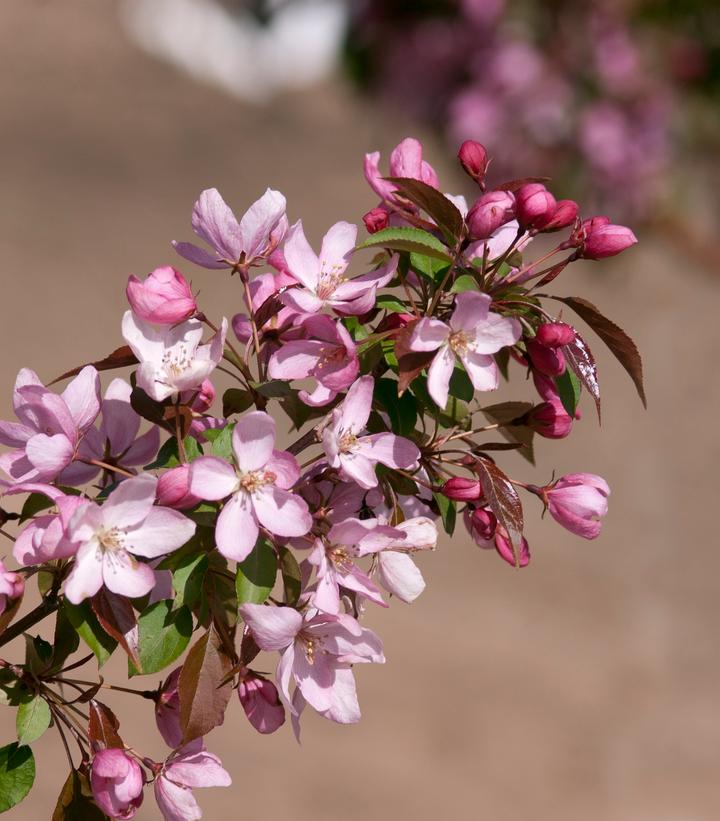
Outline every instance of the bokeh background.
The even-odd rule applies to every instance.
[[[718,640],[720,553],[717,548],[718,301],[720,282],[711,239],[717,223],[718,163],[709,126],[700,141],[673,153],[669,167],[682,195],[663,202],[665,224],[638,216],[640,245],[610,263],[573,266],[557,284],[565,292],[585,295],[634,336],[645,356],[649,410],[644,412],[626,375],[598,341],[596,350],[605,398],[603,427],[599,428],[589,405],[570,440],[539,445],[537,472],[510,453],[505,463],[520,478],[547,480],[550,469],[600,472],[612,485],[611,511],[601,537],[590,544],[570,536],[527,504],[533,563],[520,573],[473,545],[461,530],[420,561],[429,587],[416,604],[368,614],[386,643],[387,665],[358,671],[363,722],[342,728],[307,713],[302,748],[286,728],[269,738],[256,735],[236,702],[208,741],[233,776],[234,787],[199,794],[206,816],[313,819],[486,818],[496,821],[715,821],[720,815],[720,652]],[[177,262],[168,241],[188,237],[191,206],[200,189],[216,185],[241,213],[269,184],[287,194],[291,220],[301,216],[313,241],[336,219],[356,220],[376,202],[361,176],[364,151],[388,150],[409,133],[422,137],[448,191],[462,189],[445,130],[417,120],[411,106],[386,105],[336,67],[337,48],[313,42],[323,25],[328,38],[342,31],[343,13],[294,20],[283,40],[267,40],[259,57],[222,45],[221,28],[190,26],[170,8],[198,11],[190,0],[128,4],[113,0],[5,0],[0,6],[0,284],[0,413],[9,418],[11,386],[19,366],[31,366],[47,378],[118,346],[126,276]],[[60,743],[51,731],[35,748],[39,772],[31,796],[5,816],[11,821],[48,818],[66,774]],[[127,742],[161,756],[149,705],[120,694],[115,699]],[[206,313],[231,316],[241,306],[237,284],[216,273],[183,268],[200,288]],[[253,62],[273,83],[233,83]],[[1,711],[0,739],[14,738],[14,714]],[[682,118],[688,95],[673,92],[673,115]],[[159,818],[150,794],[137,818]],[[502,156],[505,142],[500,131],[487,147]],[[105,676],[119,682],[123,665],[117,663]],[[227,23],[231,3],[212,18]],[[552,184],[557,195],[568,194],[562,179]],[[712,89],[700,104],[713,109]]]

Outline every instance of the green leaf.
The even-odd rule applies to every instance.
[[[449,384],[449,395],[454,398],[468,402],[472,401],[475,394],[475,390],[469,377],[464,368],[455,365]]]
[[[40,493],[31,493],[27,498],[22,508],[19,521],[21,523],[31,518],[37,514],[54,506],[54,501],[44,494]],[[63,491],[67,495],[80,495],[80,490],[76,488],[71,488],[63,486],[58,486],[58,489]]]
[[[447,263],[451,262],[447,247],[432,234],[418,228],[398,227],[384,229],[370,236],[362,243],[357,246],[358,250],[369,248],[376,248],[381,247],[399,251],[407,251],[421,254],[442,260]]]
[[[398,393],[398,383],[394,380],[385,378],[376,380],[374,392],[374,396],[389,416],[393,432],[398,435],[406,436],[414,431],[417,419],[417,401],[411,393],[406,392],[399,398]]]
[[[450,290],[451,293],[461,293],[469,291],[474,291],[478,290],[478,285],[474,277],[467,274],[462,274],[454,282]]]
[[[271,543],[263,538],[258,541],[252,551],[244,561],[238,564],[236,578],[236,589],[238,605],[246,603],[262,604],[268,598],[274,586],[277,573],[278,562],[276,553]]]
[[[26,685],[8,668],[2,667],[0,670],[0,706],[7,706],[16,707],[22,703],[32,697]]]
[[[53,650],[52,663],[50,668],[50,672],[57,672],[62,668],[69,656],[77,651],[79,644],[79,638],[67,615],[64,605],[61,605],[56,619],[53,642]]]
[[[181,462],[178,449],[177,439],[173,437],[167,440],[160,449],[156,458],[153,462],[145,466],[145,470],[151,470],[165,468],[171,468],[179,466]],[[188,461],[192,461],[203,454],[202,450],[195,437],[187,436],[183,442]]]
[[[236,388],[231,388],[226,390],[223,396],[223,415],[227,417],[233,414],[238,414],[243,412],[249,408],[254,404],[254,400],[253,396],[248,390]]]
[[[577,408],[581,393],[581,384],[579,379],[571,369],[566,367],[565,371],[559,376],[555,377],[555,383],[563,406],[569,415],[574,418]]]
[[[93,800],[91,787],[86,773],[73,769],[69,775],[61,791],[51,821],[107,821],[108,817],[100,810]]]
[[[417,273],[421,274],[435,283],[448,269],[448,263],[444,260],[438,260],[422,253],[410,253],[410,267]]]
[[[174,611],[172,600],[163,600],[153,604],[142,613],[138,619],[139,637],[139,656],[143,674],[157,673],[169,665],[179,657],[188,645],[193,629],[193,620],[189,609],[185,605]],[[129,676],[138,673],[129,662]]]
[[[18,804],[26,797],[33,785],[35,778],[35,762],[30,746],[19,746],[16,742],[0,748],[0,812],[5,812]]]
[[[24,636],[26,644],[26,655],[25,664],[28,670],[35,675],[39,676],[45,673],[49,668],[52,657],[52,646],[46,641],[38,636],[33,637],[26,633]]]
[[[184,604],[192,608],[197,604],[201,596],[203,583],[209,564],[208,554],[204,553],[198,553],[196,544],[195,550],[182,556],[172,572],[172,585],[176,594],[175,601],[176,608]]]
[[[457,506],[455,502],[449,499],[441,493],[433,493],[433,496],[438,506],[444,529],[448,535],[452,535],[454,531],[456,523]]]
[[[23,703],[19,706],[16,716],[16,726],[19,744],[30,744],[39,739],[50,726],[51,716],[50,709],[46,700],[37,695],[29,701]]]
[[[72,625],[76,631],[96,656],[99,666],[104,665],[117,646],[117,641],[107,634],[100,624],[91,608],[90,602],[86,600],[76,606],[65,600],[63,606]]]
[[[377,297],[376,304],[377,307],[391,312],[404,313],[408,311],[408,307],[404,305],[396,298],[390,295],[381,295]]]
[[[286,605],[294,606],[297,602],[301,592],[301,574],[299,566],[291,550],[283,545],[278,548],[278,553],[280,561],[280,568],[283,581],[285,598]]]
[[[286,380],[274,379],[263,383],[258,383],[254,382],[250,383],[252,388],[263,397],[268,398],[284,398],[288,396],[292,393],[292,389]]]
[[[228,461],[233,461],[232,438],[232,434],[234,429],[234,425],[225,425],[215,437],[208,437],[210,431],[206,431],[206,438],[211,439],[211,451],[212,455],[222,458]]]

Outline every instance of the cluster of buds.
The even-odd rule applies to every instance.
[[[583,222],[574,202],[558,200],[539,182],[487,185],[488,153],[480,143],[464,143],[458,159],[480,190],[471,208],[462,197],[445,194],[418,141],[408,137],[393,150],[386,178],[378,152],[365,156],[365,177],[381,201],[364,217],[369,236],[359,241],[357,225],[342,221],[330,227],[316,252],[299,221],[290,226],[284,196],[270,189],[238,220],[216,189],[202,192],[192,212],[192,227],[206,246],[174,242],[175,251],[200,267],[238,277],[240,309],[232,318],[208,319],[184,274],[168,265],[127,283],[128,307],[120,323],[125,345],[46,384],[32,369],[21,369],[12,392],[16,421],[0,422],[0,498],[23,501],[20,514],[1,508],[2,536],[11,540],[16,571],[0,560],[0,647],[26,632],[25,663],[0,660],[2,700],[18,708],[19,737],[0,761],[33,756],[29,748],[52,723],[63,739],[71,770],[53,818],[77,818],[94,804],[111,819],[134,818],[149,783],[166,821],[200,818],[194,788],[230,785],[230,776],[203,739],[225,719],[233,688],[249,725],[266,735],[289,723],[299,738],[301,717],[307,707],[331,721],[350,725],[361,719],[353,666],[385,662],[382,639],[362,623],[367,608],[413,603],[426,587],[417,559],[437,546],[439,530],[452,534],[458,512],[474,542],[518,569],[530,564],[520,493],[535,495],[558,523],[584,538],[598,537],[610,490],[603,478],[575,473],[539,487],[508,476],[492,455],[510,449],[532,460],[532,436],[565,437],[580,416],[578,404],[583,389],[600,405],[597,371],[590,349],[576,328],[552,314],[544,300],[561,300],[599,331],[608,320],[580,297],[552,297],[539,290],[575,261],[617,254],[636,241],[631,232],[599,216]],[[122,740],[119,721],[99,694],[118,686],[74,676],[94,656],[101,665],[116,648],[127,655],[131,677],[172,670],[157,689],[118,688],[152,702],[159,734],[170,750],[157,762]],[[530,376],[541,401],[487,402],[513,367]],[[536,235],[564,229],[569,235],[534,262],[523,258]],[[631,341],[614,325],[613,339],[623,342],[622,361],[642,392],[640,361]],[[29,576],[38,577],[42,604],[14,623]],[[277,446],[277,411],[286,414],[295,432],[289,447]],[[37,622],[55,615],[54,644],[27,633]],[[101,373],[126,368],[130,374],[112,379],[102,391]],[[74,659],[80,637],[93,653]],[[26,781],[18,767],[18,797]],[[358,272],[367,250],[373,258]],[[215,408],[223,380],[222,409]]]

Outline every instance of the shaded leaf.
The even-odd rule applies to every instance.
[[[449,263],[445,260],[439,260],[424,254],[416,253],[411,253],[409,258],[410,268],[417,273],[421,274],[427,278],[433,283],[447,271]]]
[[[52,645],[53,649],[52,662],[50,668],[50,672],[57,672],[62,668],[69,656],[76,652],[79,646],[79,637],[75,629],[72,625],[67,614],[64,604],[60,608],[57,615],[54,632],[54,636]]]
[[[439,259],[445,262],[451,262],[447,247],[432,234],[417,228],[399,227],[395,228],[387,228],[377,232],[369,237],[363,242],[357,246],[357,250],[382,247],[393,250],[413,252]]]
[[[35,762],[30,746],[20,746],[16,742],[0,748],[0,812],[5,812],[18,804],[26,797],[33,785],[35,778]]]
[[[139,642],[138,625],[135,611],[129,599],[114,593],[103,587],[91,600],[91,606],[102,628],[121,645],[137,669],[142,671],[138,646]]]
[[[247,389],[233,388],[229,388],[223,395],[223,415],[227,417],[233,414],[239,414],[250,408],[254,403],[253,395]]]
[[[155,460],[151,463],[145,466],[144,470],[152,470],[177,467],[182,463],[179,454],[177,438],[173,436],[165,441],[159,450]],[[190,462],[202,455],[203,451],[195,438],[191,436],[188,436],[184,439],[183,444],[188,461]]]
[[[458,208],[440,191],[424,182],[415,179],[399,177],[388,177],[387,180],[397,186],[401,194],[428,214],[443,232],[455,242],[460,238],[464,229],[464,219]]]
[[[476,464],[476,468],[486,500],[499,523],[504,527],[508,534],[512,548],[516,566],[519,567],[519,560],[522,543],[524,522],[521,500],[508,478],[496,464],[488,459],[480,458]]]
[[[173,611],[173,600],[161,600],[149,606],[138,618],[139,644],[139,663],[134,671],[130,665],[128,669],[130,675],[135,675],[139,671],[146,675],[159,672],[176,660],[184,651],[190,640],[193,629],[192,616],[187,606],[182,606]]]
[[[415,397],[407,391],[398,397],[398,381],[383,378],[375,381],[374,396],[389,416],[393,432],[398,435],[407,436],[415,429],[417,417],[417,403]]]
[[[301,579],[301,571],[293,553],[286,546],[278,546],[279,565],[283,582],[284,590],[285,603],[291,606],[297,604],[301,591],[302,586]]]
[[[254,317],[257,328],[260,329],[281,310],[284,306],[283,302],[278,294],[271,294],[254,313]]]
[[[292,389],[286,380],[273,379],[263,383],[251,382],[251,386],[257,393],[266,398],[283,398],[287,397],[292,393]]]
[[[79,605],[74,605],[65,600],[63,606],[70,622],[79,635],[97,657],[99,667],[103,665],[108,659],[117,646],[117,641],[104,630],[98,621],[88,601],[84,601]]]
[[[138,364],[138,360],[128,345],[124,345],[116,349],[104,359],[82,365],[64,373],[53,380],[47,385],[49,387],[60,381],[76,376],[88,365],[92,365],[97,371],[103,371],[122,368]]]
[[[601,396],[596,363],[593,355],[588,345],[575,328],[576,338],[571,344],[561,347],[568,366],[572,370],[594,399],[599,423],[601,422]]]
[[[462,293],[464,292],[478,290],[478,284],[473,276],[466,274],[461,274],[454,282],[450,290],[451,293]]]
[[[246,559],[238,564],[236,576],[236,589],[238,605],[249,603],[261,604],[268,598],[274,586],[278,567],[278,558],[273,546],[267,539],[261,538]]]
[[[103,749],[115,748],[124,749],[124,744],[118,732],[119,728],[119,722],[116,716],[106,705],[92,698],[89,703],[89,713],[88,734],[91,742]]]
[[[560,399],[564,408],[571,417],[574,418],[581,395],[581,382],[571,369],[566,367],[565,371],[554,379]]]
[[[50,726],[51,714],[47,701],[38,694],[29,701],[20,704],[16,716],[16,730],[19,744],[30,744],[39,739]]]
[[[408,307],[398,300],[397,298],[390,295],[381,295],[377,297],[376,304],[377,308],[383,309],[391,312],[404,313],[408,311]]]
[[[60,793],[51,821],[107,821],[108,817],[97,806],[94,802],[89,780],[87,774],[81,771],[72,769]]]
[[[456,502],[447,498],[443,493],[433,493],[433,497],[438,507],[445,532],[449,535],[453,534],[455,528],[457,508]]]

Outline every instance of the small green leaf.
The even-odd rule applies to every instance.
[[[26,797],[33,785],[35,778],[35,762],[30,746],[19,746],[16,742],[0,748],[0,812],[5,812],[18,804]]]
[[[447,247],[432,234],[417,228],[399,227],[395,228],[387,228],[377,232],[369,237],[362,243],[357,246],[358,250],[369,248],[376,248],[381,247],[393,250],[414,252],[442,260],[447,263],[451,262]]]
[[[377,297],[376,304],[377,307],[391,312],[404,313],[408,311],[408,307],[404,305],[396,298],[390,295],[381,295]]]
[[[274,379],[263,383],[250,383],[252,388],[265,398],[285,398],[291,394],[292,390],[287,381],[278,379]]]
[[[172,585],[176,594],[175,601],[176,608],[184,604],[191,608],[198,602],[202,592],[203,583],[208,567],[208,557],[206,553],[197,553],[197,547],[194,552],[184,555],[173,571],[172,576]]]
[[[16,707],[31,697],[29,690],[23,682],[8,668],[2,667],[0,670],[0,706],[7,706]]]
[[[461,293],[469,291],[474,291],[478,290],[478,285],[474,277],[467,274],[463,274],[457,278],[450,289],[450,293]]]
[[[432,493],[439,509],[444,529],[448,535],[452,535],[455,528],[457,507],[456,502],[449,499],[441,493]]]
[[[416,253],[410,253],[410,267],[417,272],[434,282],[447,271],[448,265],[447,260],[440,260],[431,257],[426,254]]]
[[[59,797],[51,821],[107,821],[108,817],[99,808],[94,802],[91,788],[87,774],[81,770],[73,769],[66,780]]]
[[[284,585],[285,601],[288,605],[293,606],[297,603],[301,590],[301,573],[297,562],[292,552],[286,546],[281,546],[277,549],[280,560],[280,568]]]
[[[177,439],[173,437],[167,440],[160,449],[156,458],[153,462],[145,466],[145,470],[152,470],[164,468],[171,468],[179,466],[181,462],[178,449]],[[183,442],[188,461],[192,461],[202,455],[202,450],[194,437],[188,436]]]
[[[389,416],[393,432],[398,435],[407,436],[415,429],[417,418],[417,402],[414,396],[409,392],[405,392],[402,396],[398,397],[397,381],[390,379],[378,379],[375,384],[374,396]]]
[[[153,604],[144,611],[138,619],[139,637],[139,655],[143,674],[157,673],[169,665],[181,655],[189,643],[193,628],[192,615],[187,607],[183,606],[176,610],[172,610],[173,600],[163,600]],[[137,672],[129,662],[128,670],[130,675],[135,675]]]
[[[45,699],[37,695],[29,701],[23,703],[19,706],[16,716],[16,726],[19,744],[30,744],[39,739],[50,726],[51,716],[50,709]]]
[[[74,605],[65,600],[63,606],[72,625],[83,640],[97,657],[98,665],[103,666],[117,646],[117,641],[106,633],[93,612],[89,601],[85,600],[80,605]]]
[[[271,543],[265,539],[260,539],[246,559],[238,564],[236,578],[236,588],[238,604],[250,603],[261,604],[268,598],[274,586],[277,573],[278,562],[276,553]]]
[[[574,418],[581,393],[581,384],[578,378],[570,368],[566,368],[564,372],[559,376],[555,377],[555,383],[563,406],[569,415]]]
[[[218,434],[213,437],[208,437],[209,431],[206,432],[206,438],[210,438],[212,443],[211,448],[212,455],[222,458],[228,461],[233,461],[232,438],[232,434],[234,429],[234,425],[226,425]]]

